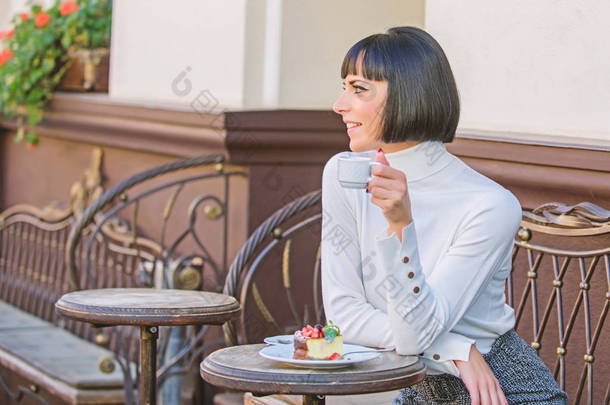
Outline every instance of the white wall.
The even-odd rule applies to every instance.
[[[461,0],[381,0],[373,4],[368,0],[310,0],[306,2],[283,0],[185,0],[169,3],[165,0],[114,0],[110,88],[110,97],[150,103],[166,102],[187,107],[198,100],[198,109],[217,110],[221,108],[245,109],[276,108],[329,109],[340,90],[339,68],[344,54],[353,43],[365,36],[398,25],[424,26],[444,47],[454,71],[462,100],[460,132],[528,139],[563,139],[587,144],[610,145],[610,47],[606,43],[610,33],[610,3],[606,0],[539,1]],[[0,0],[0,29],[6,29],[10,16],[26,9],[26,0]]]
[[[110,76],[110,97],[130,101],[179,105],[189,109],[194,102],[199,110],[288,108],[303,109],[330,109],[340,91],[340,64],[349,47],[362,38],[398,25],[424,26],[424,0],[378,0],[374,4],[367,0],[310,0],[303,2],[291,0],[183,0],[172,2],[165,0],[114,0]],[[4,4],[8,1],[13,12],[25,10],[26,0],[0,0]],[[0,24],[5,13],[0,7]]]
[[[344,54],[353,43],[367,35],[383,31],[394,25],[423,25],[424,0],[378,0],[373,7],[371,0],[310,0],[303,2],[288,0],[181,0],[170,4],[165,0],[114,0],[110,88],[110,97],[189,105],[201,90],[209,90],[208,96],[224,108],[271,109],[279,108],[330,109],[341,88],[339,70]],[[188,65],[192,69],[186,76],[194,89],[187,95],[180,95],[172,89],[172,82]],[[185,84],[182,78],[178,83],[181,90]]]
[[[574,0],[568,1],[546,0],[529,1],[475,0],[426,0],[426,28],[439,42],[447,54],[457,80],[462,104],[461,129],[478,129],[488,131],[512,131],[529,134],[547,134],[557,139],[579,138],[585,143],[589,140],[610,141],[610,31],[610,3],[606,0]]]
[[[361,39],[372,34],[381,33],[394,26],[414,25],[423,28],[424,18],[424,1],[404,0],[378,0],[373,2],[369,0],[312,0],[296,2],[288,0],[283,2],[283,19],[281,41],[281,58],[279,104],[282,108],[298,108],[329,109],[341,91],[340,67],[344,57],[350,47]]]
[[[9,22],[13,15],[12,11],[12,5],[9,0],[0,1],[0,30],[7,30],[10,26]]]
[[[172,2],[165,0],[114,0],[111,53],[110,96],[115,98],[173,103],[187,105],[198,99],[203,102],[209,102],[210,112],[216,103],[228,106],[241,106],[243,102],[243,86],[245,22],[245,0],[210,1],[192,0],[183,0]]]

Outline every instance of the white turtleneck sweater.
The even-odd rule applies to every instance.
[[[395,346],[399,354],[420,356],[428,368],[428,374],[449,373],[459,377],[459,371],[452,360],[468,360],[470,348],[473,343],[483,355],[488,352],[496,338],[514,327],[514,311],[505,302],[505,281],[510,272],[513,241],[521,220],[521,206],[512,193],[495,182],[475,171],[449,152],[441,142],[424,142],[406,149],[385,155],[391,167],[405,172],[413,221],[402,230],[402,243],[395,233],[387,235],[388,223],[379,207],[370,202],[370,195],[363,190],[342,188],[337,179],[337,154],[328,161],[323,172],[322,199],[323,210],[321,260],[322,270],[322,293],[326,317],[341,327],[344,340],[349,343],[377,347]]]

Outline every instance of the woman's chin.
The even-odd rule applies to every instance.
[[[363,152],[371,150],[376,149],[374,145],[362,143],[363,142],[359,142],[352,140],[350,140],[349,147],[352,152]]]

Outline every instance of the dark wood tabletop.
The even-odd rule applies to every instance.
[[[210,292],[169,289],[135,288],[117,288],[113,289],[85,290],[72,292],[64,295],[55,304],[57,312],[70,318],[99,325],[116,325],[163,326],[205,324],[221,324],[239,314],[240,306],[235,298],[222,294]]]
[[[380,353],[378,358],[337,369],[305,369],[263,358],[258,353],[266,344],[233,346],[215,351],[205,358],[200,367],[200,373],[203,379],[214,385],[226,388],[263,394],[343,395],[350,394],[360,394],[387,391],[407,387],[421,381],[425,376],[425,367],[417,356],[402,356],[392,352]]]

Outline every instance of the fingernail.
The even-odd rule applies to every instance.
[[[378,152],[383,152],[382,148],[380,148],[379,147]]]
[[[368,186],[366,189],[366,193],[369,193]]]

